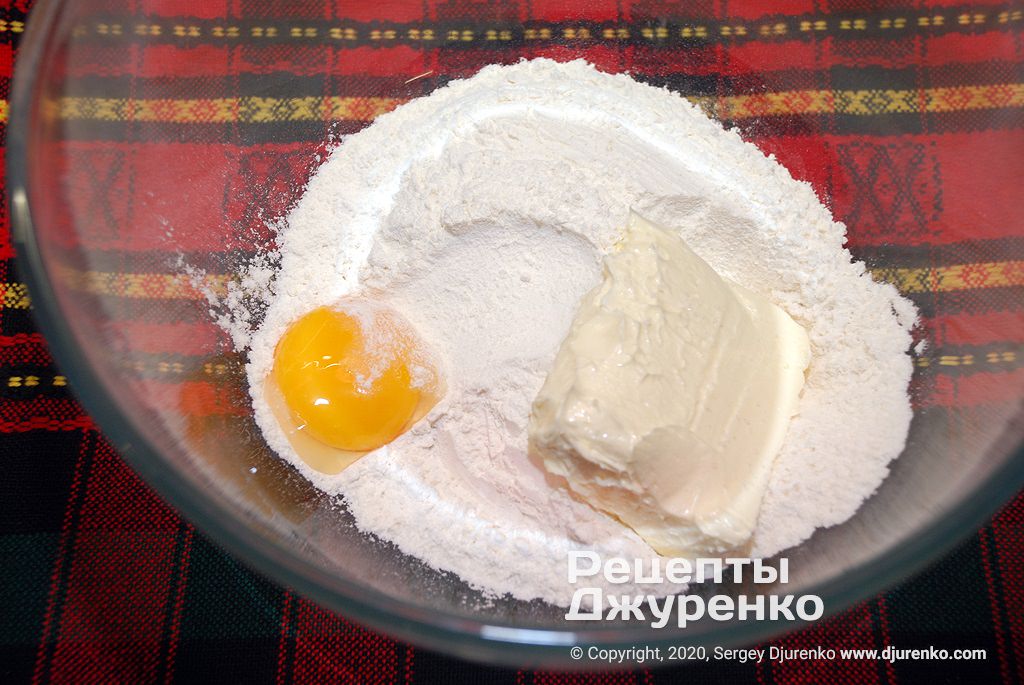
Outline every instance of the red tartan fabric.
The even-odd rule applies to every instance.
[[[489,63],[541,56],[576,57],[694,97],[813,186],[850,228],[850,248],[869,264],[900,265],[875,272],[915,299],[933,350],[919,361],[912,390],[920,415],[978,421],[993,407],[1018,407],[1024,383],[1024,217],[1019,199],[1024,173],[1024,11],[1015,3],[700,0],[682,5],[661,0],[493,0],[321,2],[314,13],[287,0],[111,0],[96,4],[65,75],[76,83],[61,111],[69,141],[51,153],[64,170],[75,214],[97,219],[56,235],[68,251],[86,239],[94,251],[85,269],[102,273],[166,274],[162,228],[170,225],[190,264],[224,270],[219,254],[250,253],[272,240],[265,221],[286,211],[328,133],[350,133],[398,103]],[[0,481],[0,668],[4,681],[111,682],[203,681],[354,682],[646,683],[687,680],[779,682],[1024,681],[1024,499],[1018,498],[973,538],[924,575],[816,626],[772,642],[785,648],[981,647],[988,651],[985,661],[794,660],[764,663],[710,662],[677,669],[582,675],[491,669],[438,656],[364,629],[252,573],[221,551],[158,498],[119,458],[73,398],[29,317],[28,295],[14,269],[6,203],[0,216],[0,360],[0,441],[7,470]],[[158,408],[176,400],[167,388],[185,388],[190,417],[235,416],[246,411],[215,377],[180,378],[223,335],[205,320],[186,286],[152,278],[129,282],[84,275],[114,326],[139,344],[131,353],[140,385]],[[28,5],[0,1],[0,96],[5,100]],[[54,226],[70,225],[69,207],[48,206],[39,215]],[[178,202],[152,201],[162,186],[179,188]]]

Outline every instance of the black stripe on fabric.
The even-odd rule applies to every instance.
[[[327,93],[350,97],[392,97],[411,98],[434,89],[447,82],[450,78],[427,77],[408,83],[408,76],[401,75],[384,77],[367,74],[344,75],[332,73],[330,65],[324,65],[324,73],[298,75],[287,71],[272,71],[265,73],[243,72],[231,75],[200,77],[176,76],[138,77],[130,75],[112,76],[78,75],[68,80],[60,93],[62,97],[82,98],[147,99],[197,99],[235,97],[263,97],[286,98],[321,97]]]
[[[384,76],[366,73],[336,74],[332,65],[325,64],[322,72],[299,75],[291,71],[275,70],[219,76],[168,76],[140,77],[132,75],[106,76],[82,74],[68,80],[61,90],[61,96],[82,98],[191,99],[230,97],[263,97],[286,98],[319,97],[329,94],[350,97],[384,97],[406,99],[432,92],[460,75],[448,73],[430,73],[414,80],[403,74]],[[691,97],[726,95],[760,95],[766,92],[821,89],[819,78],[823,71],[828,74],[830,91],[879,89],[916,91],[920,88],[933,88],[998,85],[1024,82],[1024,64],[999,60],[931,66],[894,67],[833,65],[825,69],[796,68],[733,74],[725,74],[712,71],[686,71],[683,64],[678,72],[666,73],[661,62],[646,70],[635,56],[630,74],[635,80]]]
[[[7,336],[13,336],[21,334],[32,334],[38,332],[30,310],[4,307],[0,312],[0,335]],[[17,265],[14,259],[8,259],[0,262],[0,274],[4,274],[6,279],[10,283],[16,283],[20,281]]]
[[[28,683],[32,681],[37,650],[37,644],[0,644],[0,680],[6,683]],[[5,607],[5,612],[10,610]]]
[[[857,245],[849,248],[854,259],[865,262],[869,268],[924,268],[983,262],[1024,260],[1024,236],[1011,236],[1003,238],[964,241],[945,244],[889,245]],[[249,263],[259,254],[254,250],[238,249],[223,251],[175,250],[173,258],[164,250],[148,250],[126,251],[99,249],[90,249],[75,267],[80,269],[107,272],[140,273],[154,272],[179,273],[176,263],[181,262],[204,273],[217,275],[238,273],[235,267]],[[64,263],[70,263],[71,257],[84,256],[82,252],[56,247]],[[268,238],[263,247],[272,248],[272,240]],[[311,158],[315,148],[310,147]]]
[[[334,74],[326,64],[324,73],[299,75],[286,71],[272,71],[265,73],[244,72],[234,75],[219,77],[188,77],[180,76],[150,77],[81,75],[67,81],[60,96],[77,98],[152,99],[195,99],[233,97],[263,97],[286,98],[321,97],[327,94],[348,97],[377,97],[409,99],[433,92],[459,76],[449,74],[433,74],[413,80],[404,75],[380,76],[369,74]],[[714,95],[724,91],[728,93],[763,92],[765,88],[764,78],[710,74],[684,74],[656,75],[633,71],[632,75],[636,80],[691,96]],[[773,83],[788,84],[813,75],[813,70],[785,70],[771,73]]]
[[[24,33],[24,29],[27,18],[27,12],[16,6],[11,6],[12,3],[5,3],[4,7],[0,8],[0,21],[2,21],[6,30],[0,32],[0,45],[9,44],[16,49],[19,44]]]
[[[71,392],[67,385],[59,386],[52,383],[53,376],[59,373],[54,367],[40,375],[41,381],[38,385],[24,385],[16,387],[12,387],[7,384],[8,379],[5,375],[0,381],[0,399],[12,401],[31,399],[42,397],[57,399],[71,398]]]
[[[631,70],[630,76],[638,81],[659,88],[666,88],[674,92],[684,95],[701,95],[712,96],[724,92],[733,92],[733,88],[737,81],[735,77],[717,74],[672,73],[668,74],[649,74]]]
[[[1005,238],[958,242],[945,244],[897,245],[871,246],[856,246],[849,248],[855,259],[865,262],[870,268],[899,266],[905,268],[920,268],[980,262],[1024,260],[1024,236],[1013,236]]]
[[[29,682],[34,666],[50,588],[50,580],[59,542],[60,519],[73,467],[66,470],[68,477],[46,485],[43,490],[33,489],[37,482],[48,475],[48,468],[39,466],[50,456],[33,449],[32,468],[41,475],[32,474],[24,480],[28,485],[15,489],[14,485],[23,474],[19,469],[7,471],[2,488],[5,497],[15,496],[22,499],[22,503],[0,503],[3,519],[0,540],[0,596],[4,609],[0,614],[0,682]],[[57,512],[53,532],[37,533],[19,532],[28,528],[19,520],[11,527],[9,515],[18,508],[27,509],[35,505],[47,508],[49,513]],[[30,511],[25,514],[28,518],[38,517],[37,511]],[[56,468],[58,477],[65,475],[62,468]],[[37,502],[32,498],[37,493],[42,496]]]
[[[66,123],[65,128],[70,140],[137,143],[163,143],[224,144],[242,147],[262,145],[270,143],[320,143],[330,135],[350,135],[368,126],[370,122],[349,120],[329,122],[321,121],[279,121],[252,123],[218,123],[126,122],[86,120],[74,120]]]
[[[1024,78],[1024,62],[989,60],[960,63],[929,67],[917,67],[916,71],[920,79],[913,87],[932,88],[953,88],[968,85],[998,85],[1008,83],[1020,83]],[[1012,58],[1012,53],[1006,55]]]
[[[69,80],[61,94],[66,97],[161,99],[196,99],[226,97],[263,97],[286,98],[320,97],[327,93],[352,97],[391,97],[407,99],[431,92],[453,79],[453,75],[434,74],[410,81],[405,75],[377,76],[369,74],[335,74],[326,67],[324,73],[300,75],[285,71],[258,73],[246,72],[224,77],[150,77],[81,75]],[[1024,67],[1001,61],[988,61],[971,64],[944,65],[926,68],[898,68],[833,66],[828,70],[831,90],[861,90],[880,89],[915,90],[921,88],[961,87],[966,84],[982,86],[1024,82]],[[656,87],[663,87],[686,96],[740,95],[799,89],[818,90],[817,78],[822,70],[792,69],[746,74],[691,73],[649,73],[635,67],[630,73],[633,78]]]
[[[1012,342],[980,346],[945,346],[927,351],[920,357],[929,361],[929,366],[915,368],[915,374],[922,381],[928,376],[948,376],[961,377],[981,373],[995,374],[1012,372],[1024,367],[1024,344]],[[1002,358],[1001,353],[1009,353],[1014,359]],[[952,363],[944,364],[943,358],[949,359]],[[993,359],[989,360],[989,355],[994,355]]]
[[[713,658],[715,646],[709,646],[707,652],[711,660],[707,662],[695,660],[672,664],[667,661],[659,663],[649,663],[648,666],[657,670],[638,673],[636,683],[642,685],[652,683],[759,683],[756,663],[752,661],[742,663],[737,659],[717,660]],[[667,651],[662,648],[661,656],[667,659]],[[755,645],[759,649],[767,648],[767,644]]]
[[[2,315],[0,315],[0,335],[9,336],[24,334],[36,333],[37,329],[30,309],[4,309]]]
[[[278,640],[276,636],[272,638],[231,638],[207,640],[182,640],[179,645],[173,666],[173,682],[189,684],[198,683],[223,684],[228,676],[232,682],[243,684],[274,683],[277,669],[277,654]],[[234,619],[225,613],[220,620],[229,621]],[[213,606],[223,606],[216,601]]]
[[[1021,131],[1024,127],[1024,114],[1020,108],[991,108],[984,109],[942,112],[928,112],[923,115],[923,133],[932,134],[967,133],[980,133],[990,131]]]
[[[990,657],[999,663],[1013,660],[1015,654],[1013,642],[1013,632],[1008,614],[1004,583],[994,535],[991,525],[986,525],[978,533],[978,543],[983,549],[983,553],[987,555],[991,576],[992,603],[996,605],[991,607],[994,617],[998,619],[998,627],[993,621],[993,629],[999,629],[1002,643],[1002,654],[994,654]],[[1011,664],[1010,669],[1011,674],[1014,670]]]
[[[81,447],[74,452],[76,472],[73,477],[72,487],[66,500],[66,524],[62,528],[62,534],[55,562],[56,567],[51,575],[52,591],[48,599],[47,608],[50,613],[50,624],[46,635],[41,635],[37,657],[38,667],[34,674],[34,681],[47,682],[52,678],[51,667],[58,639],[71,572],[85,497],[92,470],[96,460],[96,451],[100,436],[93,430],[77,432],[81,437]]]
[[[996,682],[1000,676],[984,570],[975,538],[958,547],[947,557],[915,578],[912,582],[900,586],[888,594],[889,623],[894,635],[898,635],[898,643],[894,638],[894,646],[904,649],[945,649],[984,648],[988,650],[988,659],[971,661],[909,660],[897,661],[894,665],[898,682]]]
[[[385,46],[402,45],[426,48],[439,46],[497,51],[524,46],[615,44],[660,49],[723,44],[810,42],[826,37],[849,43],[870,40],[905,40],[922,36],[935,36],[951,34],[983,35],[991,33],[1009,34],[1017,27],[1012,23],[998,23],[996,8],[968,6],[960,8],[943,8],[944,22],[939,26],[918,26],[918,16],[932,16],[936,11],[845,12],[807,15],[766,15],[753,20],[743,18],[653,14],[626,23],[584,20],[549,22],[458,19],[428,20],[410,23],[313,19],[308,17],[282,18],[205,19],[98,13],[83,17],[78,25],[82,34],[75,39],[84,43],[123,44],[145,40],[146,44],[168,44],[189,47],[208,45],[230,45]],[[979,24],[957,22],[957,14],[984,12],[987,20]],[[800,22],[825,20],[829,26],[823,31],[801,30]],[[762,33],[760,27],[783,23],[788,27],[784,34]],[[883,27],[884,20],[906,19],[904,28]],[[616,29],[627,29],[628,35],[615,34]],[[346,38],[345,29],[356,31]]]
[[[194,531],[189,561],[189,581],[185,590],[185,610],[181,622],[181,642],[178,655],[179,665],[190,656],[184,651],[186,646],[224,640],[272,638],[275,642],[270,659],[276,660],[276,641],[280,631],[281,608],[284,597],[284,590],[255,573],[221,550],[203,534]],[[232,621],[225,624],[223,616],[232,616]]]
[[[858,135],[884,138],[927,133],[948,133],[1002,130],[1012,131],[1024,128],[1024,117],[1019,109],[992,109],[966,112],[891,114],[861,116],[840,114],[776,115],[751,118],[721,120],[725,127],[736,127],[746,139],[756,144],[759,138],[787,138],[818,137],[825,133]],[[73,120],[65,124],[70,139],[77,142],[180,143],[227,144],[243,147],[273,144],[322,142],[329,135],[348,135],[359,131],[369,125],[370,121],[277,121],[250,123],[221,123],[121,122],[86,120]]]
[[[70,491],[83,434],[77,431],[11,433],[3,435],[4,478],[0,478],[0,529],[3,535],[23,535],[39,533],[60,533],[65,512],[65,505]],[[18,579],[10,574],[3,574],[0,584]]]
[[[188,583],[189,573],[188,555],[190,544],[194,537],[190,524],[183,519],[179,519],[178,529],[176,533],[174,548],[170,557],[172,566],[169,581],[161,632],[158,663],[155,670],[154,681],[170,682],[173,670],[178,638],[174,633],[176,620],[180,618],[177,605],[178,594],[183,592]],[[181,608],[184,610],[184,601]]]
[[[929,67],[911,66],[899,68],[869,65],[858,67],[851,67],[840,65],[833,65],[827,68],[830,78],[830,88],[837,91],[846,90],[868,90],[874,88],[915,91],[920,87],[919,72],[932,70],[947,71],[946,66]],[[968,74],[973,73],[973,69],[968,68],[965,74],[963,65],[958,65],[961,70],[961,78],[957,85],[970,81]],[[978,73],[985,73],[980,68]]]
[[[214,545],[205,535],[194,532],[189,560],[189,575],[184,597],[178,645],[173,666],[175,680],[181,682],[223,682],[225,672],[240,682],[273,682],[276,671],[284,590],[253,572]]]
[[[532,671],[516,671],[511,669],[480,665],[451,657],[427,649],[417,649],[415,654],[413,683],[435,683],[442,682],[446,685],[474,685],[485,682],[489,685],[531,685],[535,682]]]
[[[964,313],[979,314],[1002,311],[1018,311],[1024,298],[1024,286],[1006,286],[1008,287],[987,288],[983,290],[972,290],[937,292],[923,292],[907,293],[906,295],[919,309],[922,316],[933,317],[938,314],[947,315]]]
[[[55,376],[60,375],[60,371],[52,364],[42,364],[29,362],[0,365],[0,397],[14,400],[41,396],[62,398],[69,396],[66,386],[54,386],[52,382]]]
[[[834,113],[834,118],[835,132],[839,135],[845,134],[867,136],[899,136],[920,134],[930,132],[923,124],[921,114],[917,112],[911,113],[887,113],[867,115],[858,115],[842,113]]]
[[[833,114],[814,114],[767,115],[754,118],[733,119],[729,118],[719,119],[724,128],[736,128],[744,139],[757,145],[759,139],[794,138],[818,138],[828,133],[843,134],[847,132],[833,125]],[[885,136],[911,134],[916,131],[897,132],[879,128],[875,135]]]

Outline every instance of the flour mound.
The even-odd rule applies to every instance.
[[[690,246],[724,276],[771,299],[808,330],[813,356],[800,406],[775,465],[753,541],[753,553],[766,556],[800,543],[818,528],[846,521],[878,486],[905,442],[911,414],[907,393],[914,308],[889,285],[879,284],[843,249],[845,228],[833,220],[809,186],[674,93],[638,83],[626,75],[607,75],[582,62],[558,63],[544,59],[491,67],[379,117],[369,128],[345,139],[318,171],[279,234],[280,264],[263,321],[254,332],[243,316],[230,325],[235,340],[249,342],[248,373],[255,415],[269,445],[321,489],[342,495],[359,525],[440,570],[451,571],[486,592],[567,605],[574,589],[566,583],[566,553],[579,548],[631,558],[655,555],[633,532],[549,483],[542,470],[527,457],[527,421],[532,401],[571,322],[579,298],[599,281],[601,259],[615,244],[632,208],[655,222],[677,228]],[[271,367],[275,344],[289,323],[311,309],[345,297],[374,298],[400,311],[443,359],[449,393],[428,417],[406,434],[334,477],[313,472],[294,454],[263,399],[263,383]]]

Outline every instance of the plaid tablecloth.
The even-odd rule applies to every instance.
[[[137,26],[88,25],[83,30],[126,42],[136,30],[163,37],[145,61],[157,73],[175,63],[174,50],[188,48],[213,72],[195,81],[207,93],[273,68],[314,80],[331,68],[317,61],[320,41],[350,42],[348,69],[360,69],[359,55],[383,43],[436,57],[439,44],[466,42],[462,50],[442,53],[445,75],[470,73],[504,41],[525,55],[565,56],[570,45],[601,66],[658,74],[648,79],[704,100],[829,198],[863,253],[886,248],[906,266],[883,274],[916,299],[939,346],[918,361],[931,403],[1010,402],[1024,375],[1024,342],[990,335],[1020,317],[1024,300],[1024,229],[1012,220],[1024,183],[1024,159],[1008,164],[1002,153],[1010,141],[1020,145],[1024,84],[1024,11],[1018,3],[897,2],[696,0],[683,6],[660,0],[466,0],[406,2],[383,0],[368,15],[344,2],[326,3],[323,21],[291,26],[287,2],[268,0],[134,0]],[[976,661],[797,660],[780,663],[719,662],[672,670],[639,670],[607,675],[572,675],[491,669],[446,658],[365,630],[258,576],[219,549],[166,505],[124,465],[74,399],[31,320],[29,295],[14,268],[6,203],[0,207],[0,433],[0,678],[5,682],[225,682],[378,682],[639,683],[725,680],[779,682],[1024,681],[1024,498],[1018,498],[943,561],[919,576],[830,620],[772,643],[789,647],[986,649],[987,659]],[[253,150],[274,136],[274,126],[298,126],[330,116],[360,123],[394,104],[375,97],[353,102],[254,92],[248,99],[179,101],[171,94],[109,103],[70,98],[64,116],[93,123],[97,137],[112,134],[107,123],[128,117],[172,137],[177,126],[236,126]],[[30,2],[4,0],[0,10],[0,122],[6,123],[10,73]],[[775,132],[815,119],[832,138],[823,145],[806,138],[758,138],[756,119],[770,115]],[[275,173],[273,157],[241,147],[238,158],[263,167],[265,196],[289,179],[287,164]],[[282,63],[273,46],[291,38],[309,43],[308,59]],[[969,191],[978,171],[999,168],[983,196]],[[763,63],[773,67],[756,78],[732,65]],[[98,183],[117,183],[117,169],[96,168]],[[882,234],[902,236],[899,246],[878,247]],[[991,36],[1014,36],[1013,54]],[[946,295],[940,312],[928,303],[940,291]],[[961,247],[965,240],[979,241],[968,255]],[[842,166],[845,185],[829,170]]]

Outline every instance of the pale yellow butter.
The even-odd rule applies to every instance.
[[[603,282],[585,296],[533,407],[529,428],[531,446],[549,472],[565,478],[571,488],[597,508],[614,515],[665,556],[695,556],[721,554],[741,548],[753,532],[772,465],[797,407],[811,353],[806,333],[789,315],[764,297],[723,279],[676,235],[632,213],[621,248],[605,258]]]

